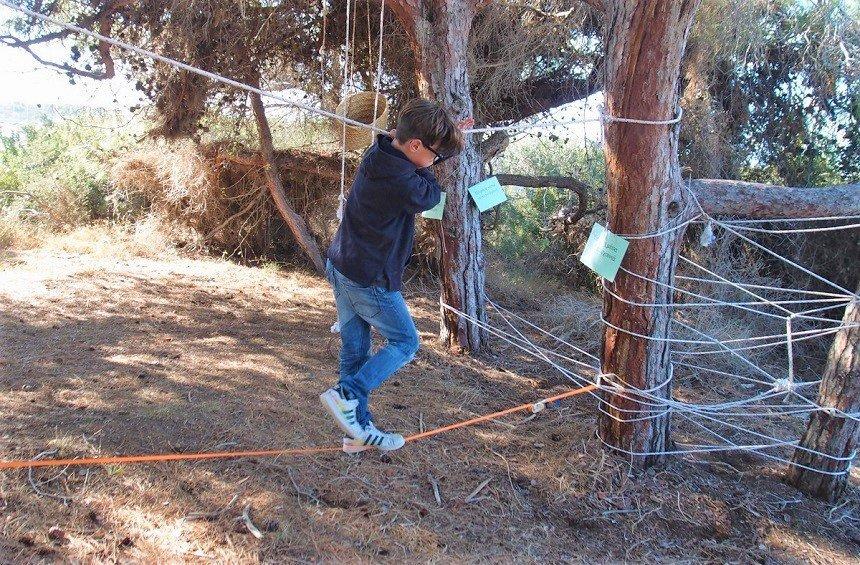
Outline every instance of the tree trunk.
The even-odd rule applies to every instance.
[[[458,120],[472,115],[473,109],[467,65],[469,34],[474,17],[479,9],[474,0],[405,1],[393,3],[394,11],[407,30],[419,64],[418,84],[421,96],[439,101]],[[471,135],[467,135],[466,146],[460,155],[441,164],[435,171],[447,193],[447,198],[443,221],[439,223],[437,234],[441,251],[441,297],[443,302],[482,322],[486,322],[484,291],[485,282],[481,232],[480,214],[468,195],[468,188],[479,181],[482,173],[482,160]],[[472,322],[441,306],[440,340],[453,350],[476,353],[487,344],[488,332]]]
[[[677,114],[678,86],[681,59],[698,0],[616,0],[607,4],[605,106],[608,116],[654,121],[671,119]],[[683,190],[678,158],[678,126],[632,124],[608,121],[605,126],[605,151],[610,231],[620,234],[652,234],[683,221],[689,198]],[[606,379],[631,389],[650,389],[651,394],[665,399],[671,396],[671,367],[669,342],[671,315],[671,289],[621,271],[609,289],[626,300],[666,305],[661,307],[637,307],[605,294],[603,315],[607,322],[602,345],[602,370]],[[606,393],[598,430],[603,441],[610,447],[630,456],[633,463],[642,467],[657,462],[667,447],[670,421],[662,406],[651,407],[636,401],[642,398],[628,391],[623,394]],[[671,285],[684,230],[680,229],[653,238],[631,240],[624,262],[626,268],[638,275]],[[642,339],[627,332],[649,336]]]
[[[850,467],[850,461],[838,461],[803,450],[814,450],[835,457],[850,458],[860,442],[860,425],[857,421],[838,414],[832,415],[825,411],[817,411],[812,413],[805,433],[793,457],[793,465],[789,468],[788,481],[805,493],[832,501],[836,500],[843,494],[848,482],[847,471]],[[828,361],[819,390],[817,402],[820,406],[834,408],[844,413],[860,413],[860,328],[844,328],[837,333],[829,353]],[[846,307],[843,322],[847,324],[860,324],[860,303],[856,299]],[[845,473],[840,475],[829,475],[802,468],[797,464],[832,473]]]
[[[704,210],[709,214],[760,219],[777,218],[801,218],[843,216],[850,216],[860,214],[860,184],[855,184],[809,188],[797,188],[730,180],[720,180],[701,179],[690,181],[689,186]]]
[[[266,171],[269,182],[269,188],[273,199],[281,215],[287,224],[297,242],[302,248],[313,264],[318,273],[325,274],[325,266],[316,241],[311,234],[303,218],[291,208],[286,198],[275,156],[271,132],[260,95],[256,93],[249,93],[259,134],[261,147],[266,163]]]

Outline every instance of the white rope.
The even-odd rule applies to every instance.
[[[653,397],[651,393],[634,389],[618,388],[617,382],[609,386],[603,384],[599,377],[594,383],[601,390],[615,394],[639,403],[656,407],[663,406],[662,410],[641,409],[630,410],[613,407],[614,411],[624,413],[645,413],[645,415],[628,418],[621,417],[607,412],[604,406],[610,403],[593,392],[589,393],[599,400],[599,410],[617,421],[632,422],[650,420],[661,417],[674,411],[682,413],[689,412],[709,419],[708,414],[718,414],[722,417],[729,415],[736,415],[744,417],[756,417],[761,415],[750,412],[727,412],[725,409],[740,406],[747,406],[747,409],[769,409],[782,408],[782,405],[765,405],[756,407],[750,404],[778,396],[771,391],[754,397],[716,405],[693,405]],[[539,347],[535,345],[518,330],[511,326],[520,336],[520,340],[532,346],[527,347],[513,341],[504,336],[507,332],[502,332],[447,304],[441,303],[443,307],[452,311],[464,318],[472,321],[527,353],[550,363],[564,375],[580,385],[584,382],[584,377],[573,378],[570,372],[559,366],[539,351]],[[733,445],[731,449],[749,449],[753,450],[796,445],[797,441],[783,441],[772,438],[775,443],[768,444],[744,446]],[[708,446],[704,448],[669,452],[651,453],[650,455],[664,455],[722,450],[723,448]],[[790,405],[791,410],[781,410],[781,415],[794,414],[804,414],[822,408],[818,407],[806,408]],[[638,395],[654,398],[657,403],[643,402]],[[819,453],[823,457],[838,460],[849,460],[850,458],[833,457],[825,453]],[[488,300],[500,313],[509,325],[512,325],[501,312],[503,308]],[[776,458],[778,460],[788,463],[788,459]],[[658,389],[661,385],[648,390]],[[648,455],[644,452],[636,455]],[[810,467],[811,471],[820,471]],[[715,421],[721,421],[714,418],[709,418]],[[802,385],[815,383],[801,383]],[[615,446],[608,446],[617,450]]]
[[[647,120],[613,116],[607,113],[604,106],[600,106],[598,109],[601,121],[606,122],[614,122],[635,124],[644,125],[671,125],[679,123],[681,121],[683,114],[683,108],[678,107],[678,112],[676,117],[668,120]]]
[[[343,54],[343,72],[341,93],[346,103],[344,110],[344,118],[349,112],[349,105],[348,98],[350,91],[348,82],[350,75],[350,16],[352,0],[347,0],[346,5],[346,27],[344,39]],[[342,222],[345,211],[346,200],[345,189],[346,167],[346,141],[347,125],[345,121],[342,124],[341,170],[340,181],[340,192],[336,216],[339,222]]]
[[[375,87],[374,89],[375,95],[374,102],[373,123],[376,123],[378,112],[378,105],[381,87],[382,67],[383,39],[385,6],[385,0],[380,1],[379,35],[377,63]]]
[[[727,282],[723,280],[717,280],[693,277],[684,275],[676,275],[674,279],[687,280],[697,282],[708,283],[717,285],[728,284],[749,288],[753,288],[765,290],[788,292],[793,292],[812,295],[844,299],[850,301],[850,297],[841,294],[803,289],[778,287],[738,282]]]
[[[777,341],[761,344],[732,348],[728,348],[724,350],[672,351],[675,353],[685,355],[708,355],[729,352],[736,352],[749,351],[786,345],[788,339],[782,339]],[[844,329],[848,329],[860,327],[860,324],[850,324],[822,330],[809,330],[817,332],[812,334],[806,335],[794,339],[796,342],[809,340],[834,334]],[[720,341],[720,343],[725,343],[725,341]]]
[[[531,124],[510,125],[502,126],[487,126],[462,130],[466,133],[491,133],[500,131],[511,132],[521,132],[539,128],[543,128],[548,127],[546,123],[539,122]],[[554,125],[555,127],[567,125],[582,124],[599,122],[600,118],[578,118],[574,119],[559,121]]]
[[[706,213],[694,192],[687,186],[688,191],[697,205],[702,215],[721,227],[774,257],[800,270],[805,273],[851,297],[855,300],[860,299],[856,294],[829,280],[800,265],[760,244],[740,233],[727,224],[723,223]]]
[[[656,232],[643,234],[615,234],[629,240],[641,240],[659,237],[666,234],[674,232],[686,227],[697,220],[702,215],[698,215],[679,224]],[[686,206],[683,213],[679,214],[679,217],[684,217],[686,214],[687,208]]]
[[[629,270],[622,266],[620,270],[629,275],[659,286],[669,289],[674,292],[677,292],[697,298],[711,301],[716,304],[722,301],[668,284],[639,274]],[[782,320],[784,316],[762,311],[735,303],[724,303],[727,305],[752,313]],[[665,306],[661,304],[656,306]]]
[[[738,232],[727,225],[722,225],[723,228],[733,233],[742,239],[780,260],[781,260],[796,268],[822,282],[844,293],[848,296],[854,297],[855,300],[860,299],[860,296],[825,278],[789,259],[784,257]]]
[[[286,98],[275,93],[245,84],[216,73],[213,73],[136,46],[54,18],[15,4],[8,0],[0,0],[0,4],[37,19],[136,53],[162,62],[167,64],[243,90],[273,99],[296,108],[356,127],[367,129],[380,134],[387,131],[372,124],[366,124]],[[607,116],[601,111],[601,118],[585,118],[566,120],[556,125],[581,124],[602,121],[657,125],[677,123],[681,119],[682,111],[673,120],[653,121]],[[482,133],[500,131],[517,132],[546,127],[544,123],[517,125],[491,126],[467,129],[463,133]],[[345,43],[349,41],[350,26],[350,4],[351,0],[347,0],[347,33],[345,37]],[[350,65],[348,59],[343,62],[348,73]]]
[[[620,332],[650,341],[691,345],[708,345],[714,343],[711,341],[693,340],[656,337],[631,331],[613,324],[601,316],[601,320],[606,325]],[[795,341],[800,341],[835,333],[845,328],[849,328],[860,327],[860,324],[844,324],[837,327],[819,330],[807,330],[800,332],[795,332],[794,335],[800,335],[805,336],[802,338],[796,338]],[[775,335],[756,336],[745,338],[741,338],[722,340],[718,341],[722,344],[729,344],[750,341],[770,340],[782,338],[785,334],[773,334]],[[765,347],[769,347],[786,344],[786,340],[782,340],[764,344],[759,344],[754,346],[732,349],[732,351],[740,351]]]
[[[94,38],[114,46],[119,47],[156,60],[177,68],[200,75],[213,80],[219,82],[281,102],[289,106],[297,108],[357,127],[361,127],[384,133],[384,130],[317,108],[287,98],[276,93],[233,80],[222,75],[204,70],[142,48],[130,44],[53,18],[12,3],[8,0],[0,0],[0,4],[42,21]]]
[[[761,233],[778,234],[807,233],[813,233],[826,232],[847,229],[860,228],[860,223],[854,223],[856,224],[851,224],[836,226],[830,226],[818,228],[776,229],[755,228],[742,225],[734,225],[735,229],[746,231]]]
[[[846,216],[834,216],[820,217],[798,218],[775,218],[753,219],[742,219],[722,220],[723,223],[735,225],[738,224],[761,223],[782,223],[786,222],[795,223],[800,222],[823,221],[854,220],[860,220],[860,215],[850,215]]]
[[[761,301],[733,302],[729,302],[711,298],[712,302],[684,302],[680,303],[674,302],[669,305],[675,308],[709,307],[761,306],[769,304]],[[851,300],[847,297],[836,298],[788,300],[774,300],[773,303],[783,305],[791,305],[823,303],[838,303],[825,307],[816,309],[813,311],[821,311],[832,308],[843,307]],[[608,293],[622,301],[631,305],[642,307],[663,307],[668,305],[664,303],[647,303],[628,300],[621,297],[612,291],[603,278],[603,289]],[[802,312],[805,314],[814,312],[810,310]],[[684,289],[676,288],[677,292]],[[781,319],[782,316],[775,316]]]
[[[786,334],[787,338],[786,342],[787,348],[788,373],[786,386],[788,386],[787,392],[792,391],[795,378],[794,375],[793,330],[793,325],[794,315],[791,315],[786,318]]]

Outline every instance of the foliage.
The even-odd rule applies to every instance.
[[[691,167],[693,176],[737,177],[800,186],[812,186],[860,179],[860,67],[857,56],[860,51],[860,29],[858,5],[836,0],[813,3],[790,0],[759,0],[743,3],[715,0],[702,4],[686,55],[684,103],[687,118],[682,135],[682,160]]]
[[[524,189],[508,187],[509,203],[498,207],[496,212],[487,212],[485,221],[492,226],[486,234],[487,243],[507,259],[511,268],[529,272],[542,271],[548,274],[560,275],[576,285],[593,287],[594,277],[578,262],[578,255],[591,222],[585,220],[575,225],[563,237],[547,232],[548,218],[566,206],[577,203],[577,198],[569,190],[558,188]],[[542,137],[515,143],[499,160],[494,172],[508,172],[533,176],[574,176],[594,188],[589,194],[588,209],[598,211],[587,216],[593,220],[599,219],[603,200],[604,174],[602,149],[595,145],[572,148],[560,140],[550,140]],[[493,214],[499,214],[494,221]]]
[[[107,162],[115,152],[134,141],[134,128],[126,118],[100,110],[89,110],[52,120],[44,119],[41,124],[27,126],[16,133],[0,136],[0,206],[5,214],[42,223],[56,229],[66,228],[88,221],[107,217],[114,212],[108,197],[112,193],[107,172]]]

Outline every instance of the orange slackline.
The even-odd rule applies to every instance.
[[[538,404],[544,404],[581,394],[589,392],[598,388],[594,385],[590,385],[541,400],[536,403],[529,403],[521,405],[498,412],[478,417],[428,431],[410,436],[404,439],[408,442],[418,440],[455,429],[472,425],[505,415],[530,409]]]
[[[0,461],[0,470],[18,469],[33,467],[48,467],[117,464],[216,459],[251,457],[267,457],[316,454],[341,451],[342,448],[334,446],[268,450],[207,452],[183,454],[184,453],[139,455],[68,459],[38,460],[22,460]],[[541,400],[536,403],[528,403],[490,414],[459,422],[432,430],[407,437],[406,442],[415,441],[455,429],[472,425],[509,414],[530,409],[536,406],[588,392],[596,389],[596,385],[590,385]]]

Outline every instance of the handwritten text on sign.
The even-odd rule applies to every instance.
[[[629,244],[627,240],[611,232],[599,224],[594,224],[580,258],[581,262],[603,278],[613,282]]]
[[[497,178],[493,176],[469,188],[469,192],[480,212],[483,212],[506,201],[507,197]]]

